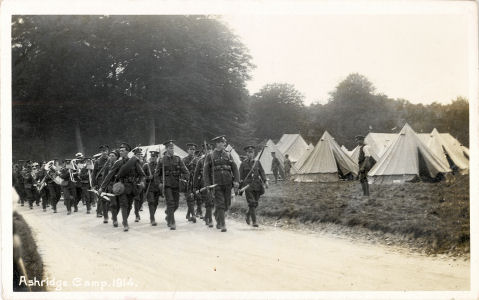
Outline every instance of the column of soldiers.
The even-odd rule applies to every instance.
[[[106,145],[99,146],[100,154],[95,158],[86,158],[80,153],[76,154],[75,159],[54,160],[41,164],[28,162],[13,165],[13,184],[20,197],[21,207],[27,202],[31,210],[35,202],[38,207],[41,199],[43,211],[50,207],[57,214],[57,205],[62,195],[68,216],[77,211],[80,200],[86,208],[86,213],[90,215],[92,207],[96,205],[96,217],[103,218],[103,223],[109,223],[109,212],[114,226],[118,228],[118,215],[121,215],[123,230],[129,231],[128,217],[134,207],[135,222],[139,222],[143,202],[147,202],[151,226],[157,226],[155,215],[161,196],[165,199],[166,206],[165,215],[166,225],[172,230],[176,229],[175,213],[179,206],[180,193],[184,194],[187,206],[186,220],[196,224],[197,217],[204,220],[206,226],[213,227],[213,216],[217,227],[222,232],[226,232],[226,213],[231,205],[232,190],[239,194],[245,193],[249,209],[246,218],[247,224],[257,227],[256,210],[260,198],[268,184],[264,171],[259,160],[255,160],[255,146],[246,147],[247,158],[238,167],[226,149],[227,141],[224,135],[213,139],[211,144],[204,143],[200,148],[194,143],[187,143],[188,155],[182,159],[174,153],[174,140],[164,142],[165,152],[149,151],[149,158],[146,162],[147,153],[142,155],[140,147],[133,149],[128,143],[121,143],[117,149],[112,150]],[[203,204],[206,209],[203,217]],[[127,155],[133,151],[133,156]]]

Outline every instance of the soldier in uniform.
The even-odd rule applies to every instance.
[[[74,212],[78,212],[78,205],[80,201],[81,199],[84,206],[86,204],[84,200],[83,198],[82,200],[82,185],[81,180],[79,177],[79,171],[74,165],[71,161],[70,165],[72,168],[71,173],[72,171],[73,180],[71,183],[71,192],[73,196],[75,209]],[[75,154],[75,164],[76,166],[76,162],[83,159],[83,154],[79,152]]]
[[[284,162],[285,180],[288,180],[290,177],[290,172],[292,165],[291,160],[290,162],[289,156],[287,153],[285,156]]]
[[[215,144],[215,149],[211,154],[207,155],[203,173],[206,186],[209,186],[215,183],[214,192],[215,216],[217,223],[217,228],[223,232],[227,231],[225,223],[225,213],[229,208],[231,204],[231,190],[233,186],[237,190],[239,186],[239,176],[238,169],[231,156],[224,150],[227,144],[225,136],[219,136],[212,140]]]
[[[119,197],[117,196],[106,196],[109,200],[99,197],[102,199],[103,211],[103,216],[104,218],[103,223],[108,223],[108,209],[112,210],[111,211],[113,224],[114,227],[118,227],[118,223],[117,218],[120,208]],[[98,185],[101,185],[102,182],[113,166],[116,161],[120,158],[120,154],[118,150],[114,150],[109,153],[107,161],[100,172],[103,173],[98,176],[102,181],[98,181]],[[113,194],[113,181],[110,181],[106,187],[106,192],[112,194]]]
[[[186,219],[191,222],[196,223],[195,210],[195,199],[193,191],[193,179],[194,173],[198,159],[195,155],[195,150],[196,152],[197,145],[193,143],[187,143],[187,149],[188,155],[183,160],[184,165],[186,166],[189,172],[189,176],[187,177],[187,181],[185,193],[185,198],[187,203],[188,211],[187,209]]]
[[[281,167],[280,161],[278,159],[275,154],[275,152],[271,152],[272,159],[272,163],[271,168],[275,179],[275,183],[277,183],[278,177],[279,172]]]
[[[25,199],[28,203],[30,209],[33,209],[33,202],[35,201],[34,190],[35,189],[34,185],[34,181],[33,177],[31,173],[31,166],[27,165],[22,169],[23,185],[25,193]]]
[[[149,151],[150,155],[149,162],[145,163],[143,167],[143,170],[147,177],[146,182],[146,189],[144,195],[148,204],[149,211],[150,217],[150,222],[152,226],[158,225],[155,219],[155,215],[159,202],[159,198],[161,194],[161,191],[158,185],[158,181],[155,177],[155,171],[157,167],[159,151]]]
[[[94,162],[94,167],[92,173],[92,183],[95,188],[98,189],[104,178],[105,174],[104,169],[107,163],[108,159],[109,152],[110,150],[108,145],[99,145],[99,149],[101,153],[99,158]],[[97,200],[97,207],[96,209],[97,217],[104,217],[104,223],[108,223],[108,210],[109,202],[102,198],[97,196],[94,194]]]
[[[206,209],[204,220],[206,226],[213,227],[212,216],[212,210],[214,206],[214,202],[211,194],[207,190],[199,191],[203,188],[206,187],[205,183],[203,179],[203,173],[206,155],[211,152],[214,146],[205,144],[203,146],[204,156],[200,157],[196,165],[193,178],[193,184],[195,191],[195,196],[197,196],[201,199],[199,204],[197,203],[198,206],[197,211],[199,210],[201,213],[201,208],[202,202],[205,203],[205,211]]]
[[[140,214],[139,214],[141,206],[141,199],[144,191],[143,189],[139,189],[139,193],[134,199],[134,208],[135,218],[135,222],[139,222],[140,220]],[[142,152],[142,148],[137,147],[132,150],[133,154],[137,157],[139,165],[142,167],[143,172],[144,172],[143,168],[144,164]]]
[[[13,174],[12,179],[13,185],[16,191],[19,196],[21,206],[24,206],[25,195],[25,191],[23,181],[23,177],[21,172],[21,168],[20,164],[14,164],[13,167]]]
[[[247,154],[247,159],[242,162],[239,170],[240,178],[240,185],[243,187],[249,186],[245,190],[245,194],[249,209],[246,215],[246,223],[250,226],[250,217],[254,227],[258,227],[256,216],[256,210],[260,197],[264,192],[263,184],[268,187],[267,179],[263,168],[260,161],[254,161],[255,153],[255,146],[248,146],[244,148],[244,149]]]
[[[61,195],[61,186],[54,182],[53,178],[57,175],[57,168],[59,171],[60,167],[58,159],[54,158],[53,161],[53,166],[50,166],[48,171],[50,175],[49,176],[48,175],[46,180],[49,197],[49,201],[52,207],[54,213],[57,213],[57,204],[60,199]]]
[[[69,170],[67,166],[67,165],[72,160],[68,159],[65,159],[59,171],[59,177],[64,180],[61,186],[61,192],[63,193],[64,203],[66,205],[67,211],[67,215],[71,215],[71,208],[73,204],[75,211],[78,211],[76,201],[74,197],[71,193],[74,187],[71,186],[75,184],[71,181],[71,178]]]
[[[173,140],[165,141],[166,152],[159,162],[155,171],[155,174],[160,182],[159,187],[164,191],[163,194],[166,199],[166,216],[167,226],[172,230],[176,229],[174,214],[179,205],[179,187],[180,177],[182,174],[189,177],[189,172],[180,157],[174,154],[174,147]]]
[[[46,181],[48,177],[47,172],[44,167],[45,166],[43,163],[42,165],[38,170],[36,174],[37,188],[39,194],[42,201],[42,207],[44,212],[46,212],[46,209],[49,201],[48,188],[46,188]]]
[[[82,157],[80,157],[77,165],[78,167],[78,177],[81,188],[81,196],[82,202],[86,204],[87,210],[87,214],[91,214],[91,206],[93,201],[93,197],[91,192],[89,191],[91,187],[90,184],[90,174],[86,164],[87,164],[87,161]]]
[[[115,162],[101,185],[99,192],[101,193],[113,179],[117,183],[122,183],[117,185],[120,189],[117,191],[122,217],[122,223],[125,231],[129,231],[128,219],[134,200],[139,197],[141,191],[145,184],[145,175],[136,155],[128,159],[128,154],[131,150],[131,147],[126,143],[122,143],[119,148],[120,154],[120,158]],[[113,185],[113,190],[115,193],[115,188]]]
[[[370,155],[370,151],[369,146],[364,143],[365,136],[359,135],[354,138],[360,147],[358,160],[359,170],[359,179],[363,192],[363,196],[369,197],[369,186],[368,182],[367,175],[369,171],[375,163],[374,158]]]

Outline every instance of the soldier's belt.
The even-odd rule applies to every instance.
[[[216,167],[215,165],[213,169],[216,171],[221,170],[231,171],[231,167],[228,165],[217,165]]]

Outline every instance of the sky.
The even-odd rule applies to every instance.
[[[447,104],[458,96],[468,97],[469,84],[468,47],[469,40],[467,19],[460,15],[224,15],[220,17],[240,38],[249,50],[256,68],[252,72],[252,80],[247,83],[247,87],[251,94],[260,90],[265,84],[277,82],[293,84],[305,97],[305,104],[309,105],[314,102],[326,103],[330,93],[349,73],[359,73],[367,77],[376,88],[376,92],[385,94],[392,98],[402,98],[414,103],[428,104],[435,102]]]

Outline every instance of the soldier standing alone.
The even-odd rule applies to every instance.
[[[363,191],[363,195],[369,197],[369,186],[368,182],[367,175],[369,171],[375,163],[374,158],[370,154],[369,146],[364,143],[365,136],[357,135],[355,139],[360,149],[358,160],[359,170],[359,179]]]
[[[280,171],[281,166],[280,162],[276,156],[275,152],[271,152],[272,160],[271,170],[272,170],[275,179],[275,183],[277,183],[279,171]]]

